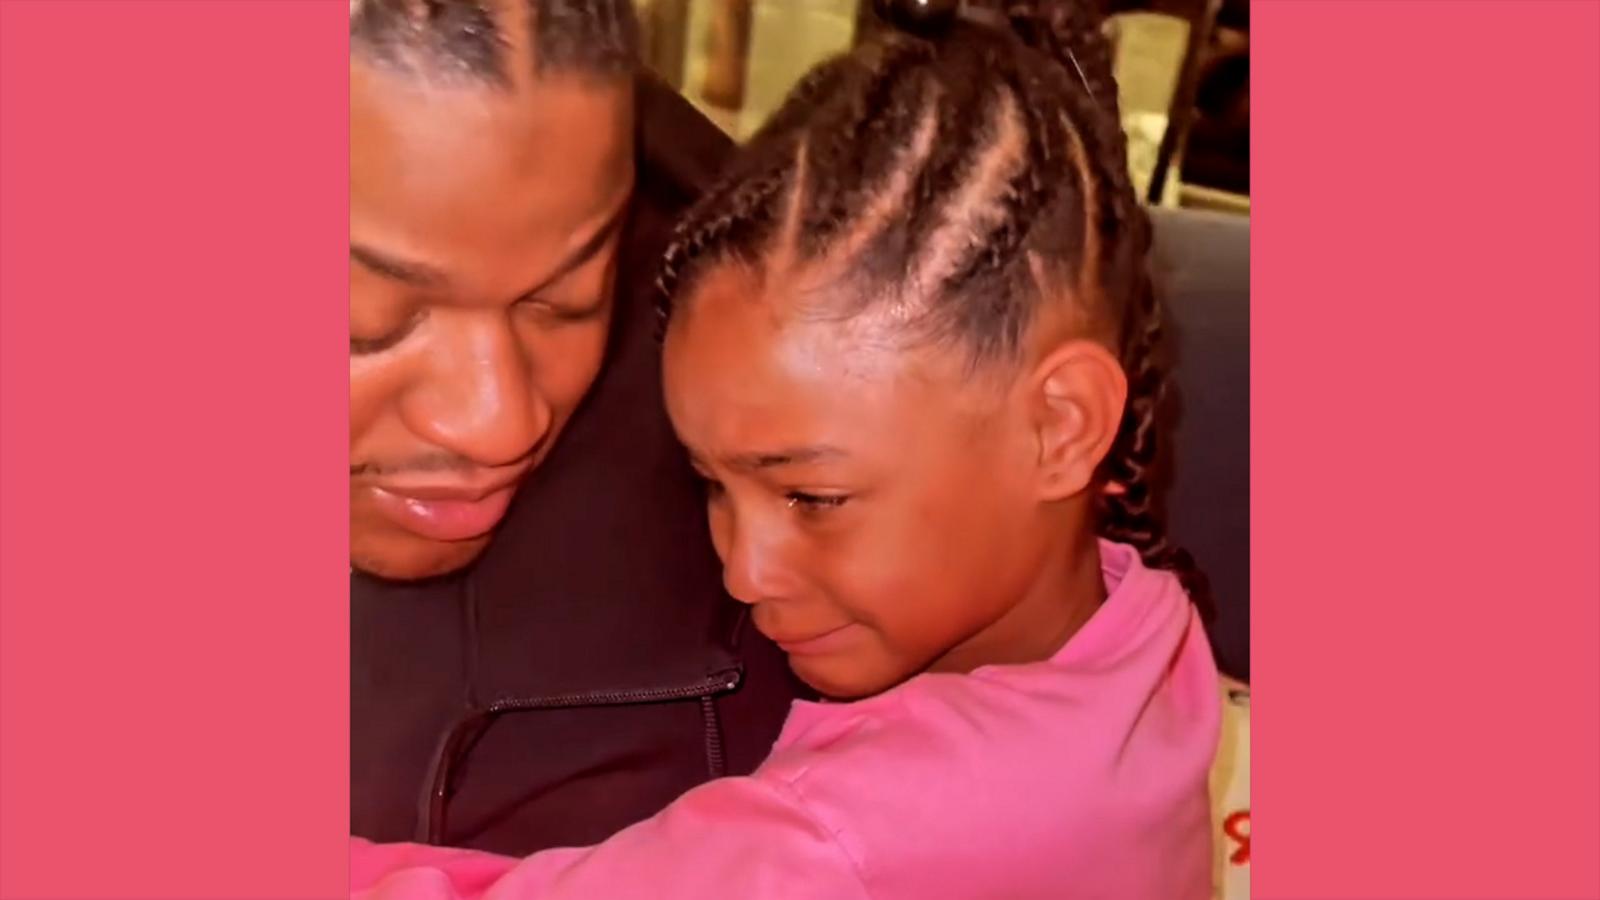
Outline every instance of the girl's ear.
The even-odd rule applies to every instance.
[[[1041,359],[1029,377],[1027,387],[1037,448],[1037,486],[1041,500],[1059,500],[1088,489],[1100,464],[1110,450],[1121,423],[1128,390],[1126,377],[1119,362],[1106,348],[1090,340],[1078,339],[1063,343]]]

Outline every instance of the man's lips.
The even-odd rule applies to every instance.
[[[502,520],[526,468],[522,468],[512,478],[500,477],[492,480],[445,482],[427,482],[392,479],[373,485],[370,489],[377,508],[397,525],[420,536],[439,541],[457,541],[473,539],[487,534]]]

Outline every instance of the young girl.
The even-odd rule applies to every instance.
[[[1207,778],[1218,731],[1217,677],[1205,636],[1151,513],[1146,479],[1164,376],[1154,361],[1160,318],[1143,265],[1151,230],[1129,184],[1108,53],[1093,18],[1071,5],[1011,3],[1003,11],[970,10],[911,35],[881,37],[811,73],[680,229],[663,277],[672,302],[664,344],[667,408],[707,483],[711,525],[730,594],[753,606],[754,623],[788,652],[793,670],[831,702],[797,703],[768,761],[750,777],[715,780],[596,847],[546,851],[520,861],[467,851],[355,843],[353,885],[365,898],[1138,898],[1181,900],[1210,893]]]

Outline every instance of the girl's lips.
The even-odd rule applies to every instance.
[[[514,483],[475,497],[468,492],[445,490],[417,490],[404,493],[374,486],[372,492],[378,508],[397,525],[420,536],[439,541],[460,541],[480,537],[489,533],[504,516],[516,489]]]
[[[850,623],[810,637],[800,639],[774,638],[774,642],[787,654],[800,656],[817,655],[834,652],[852,641],[861,625],[855,623]]]

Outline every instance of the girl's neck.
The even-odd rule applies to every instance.
[[[1087,531],[1074,545],[1049,556],[1025,594],[998,619],[936,660],[928,671],[965,673],[986,665],[1024,664],[1052,658],[1093,615],[1106,598],[1097,538]]]

